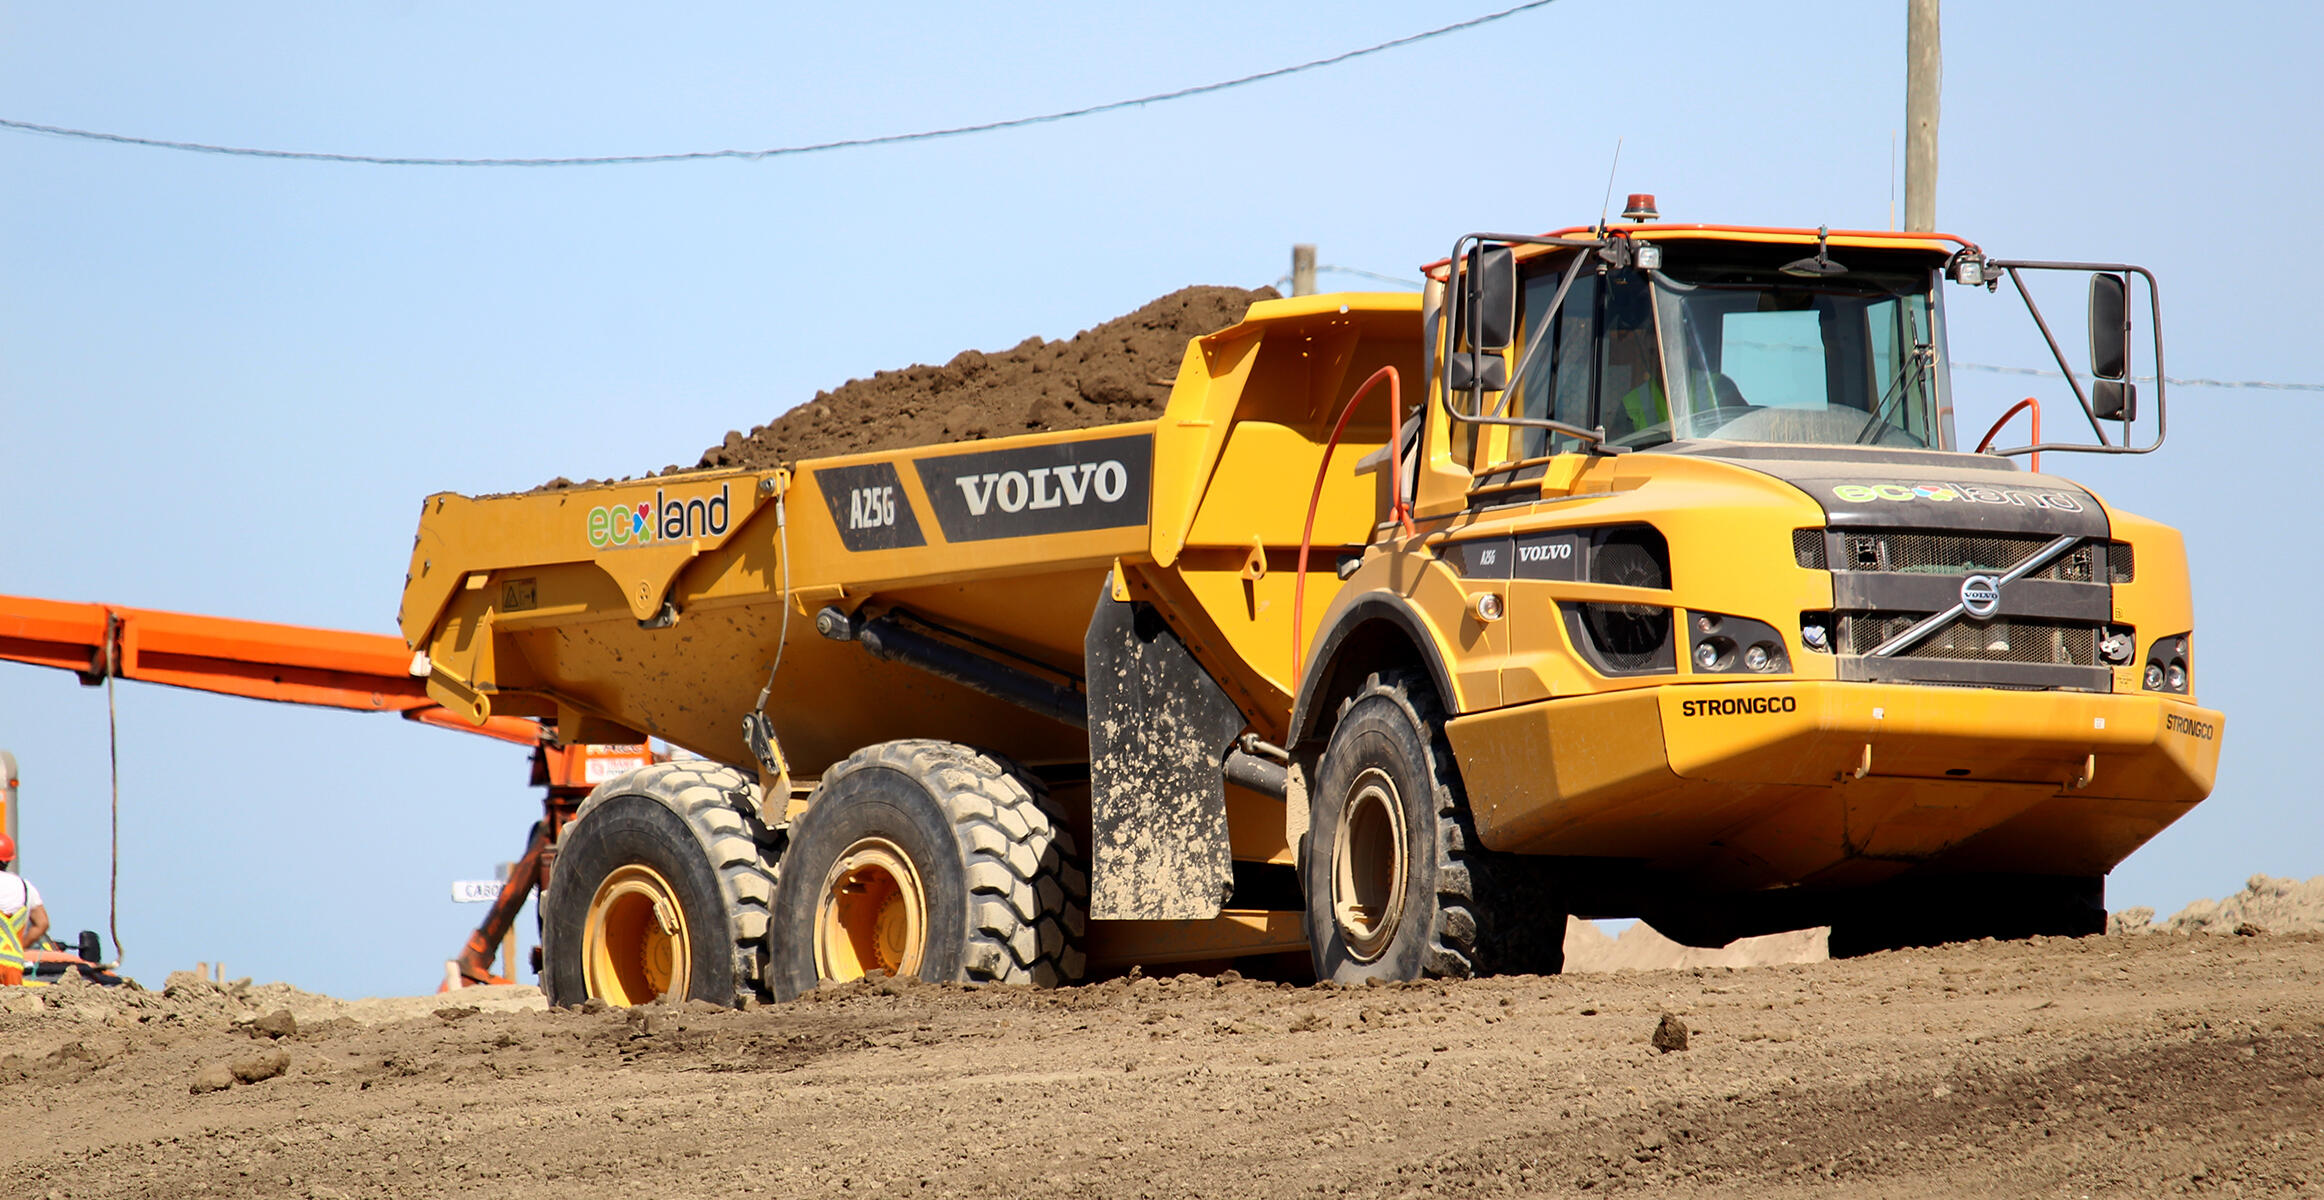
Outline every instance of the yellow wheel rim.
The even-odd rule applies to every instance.
[[[1333,844],[1333,913],[1341,938],[1358,961],[1374,960],[1388,947],[1400,921],[1409,870],[1405,818],[1395,782],[1376,766],[1360,772],[1349,792]]]
[[[600,884],[589,905],[583,940],[584,981],[587,994],[621,1006],[639,1005],[664,997],[677,1001],[686,1000],[692,960],[691,939],[683,907],[668,880],[648,866],[633,864],[616,869]]]
[[[819,894],[814,931],[814,950],[818,979],[837,981],[858,978],[875,969],[897,976],[918,974],[927,931],[927,902],[920,878],[902,849],[882,838],[864,838],[853,844],[834,863]]]

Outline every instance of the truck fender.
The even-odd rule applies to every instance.
[[[1321,726],[1336,699],[1349,693],[1372,670],[1406,664],[1426,669],[1445,712],[1457,713],[1457,699],[1438,641],[1419,612],[1401,597],[1384,591],[1362,595],[1330,617],[1302,674],[1289,729],[1289,744],[1295,746],[1328,733]]]

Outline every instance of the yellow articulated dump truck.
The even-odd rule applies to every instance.
[[[1411,294],[1339,294],[1269,301],[1187,347],[1164,413],[1151,421],[514,495],[425,501],[400,617],[432,697],[472,718],[537,717],[566,745],[662,739],[695,755],[604,780],[559,830],[542,906],[545,984],[555,1001],[781,997],[868,973],[1052,985],[1126,967],[1306,953],[1317,977],[1342,981],[1558,971],[1567,916],[1638,916],[1689,945],[1828,923],[1835,954],[1969,938],[2099,932],[2107,872],[2209,793],[2223,720],[2193,700],[2190,593],[2180,535],[2037,469],[2041,452],[2141,453],[2161,444],[2164,411],[2153,278],[2133,266],[2003,261],[1951,236],[1666,224],[1637,196],[1624,223],[1543,236],[1465,235]],[[1943,301],[2010,284],[2059,356],[2077,439],[2011,447],[1966,449],[1953,423]],[[2028,278],[2088,278],[2091,362],[2069,366]],[[2153,393],[2142,409],[2131,350],[2152,345]]]

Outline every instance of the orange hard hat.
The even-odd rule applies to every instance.
[[[4,832],[0,832],[0,864],[12,863],[16,857],[16,848],[12,838]]]

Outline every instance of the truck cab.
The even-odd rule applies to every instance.
[[[1338,944],[1359,945],[1397,880],[1426,872],[1427,849],[1349,827],[1420,824],[1423,806],[1330,797],[1349,778],[1330,716],[1363,686],[1332,660],[1342,644],[1376,645],[1391,627],[1413,646],[1413,673],[1390,690],[1431,692],[1443,761],[1401,786],[1452,794],[1465,875],[1514,879],[1531,903],[1591,916],[1644,916],[1678,941],[1714,946],[1744,935],[1830,923],[1835,954],[1976,936],[2091,933],[2104,927],[2103,876],[2210,791],[2222,721],[2191,693],[2192,609],[2180,536],[2061,478],[2019,468],[2045,451],[2147,452],[2161,443],[2161,396],[2141,415],[2128,371],[2130,281],[2152,278],[2124,264],[2006,263],[1945,235],[1662,224],[1648,211],[1635,224],[1530,237],[1471,235],[1428,273],[1429,402],[1398,484],[1415,517],[1412,533],[1386,522],[1322,621],[1293,730],[1316,764],[1315,878],[1331,882]],[[2039,443],[2005,450],[1965,449],[1954,419],[1945,331],[1945,295],[2011,282],[2050,335],[2019,276],[2044,269],[2091,273],[2094,358],[2087,383],[2065,370],[2094,435],[2088,443]],[[1360,977],[1373,963],[1346,953],[1318,967]]]

